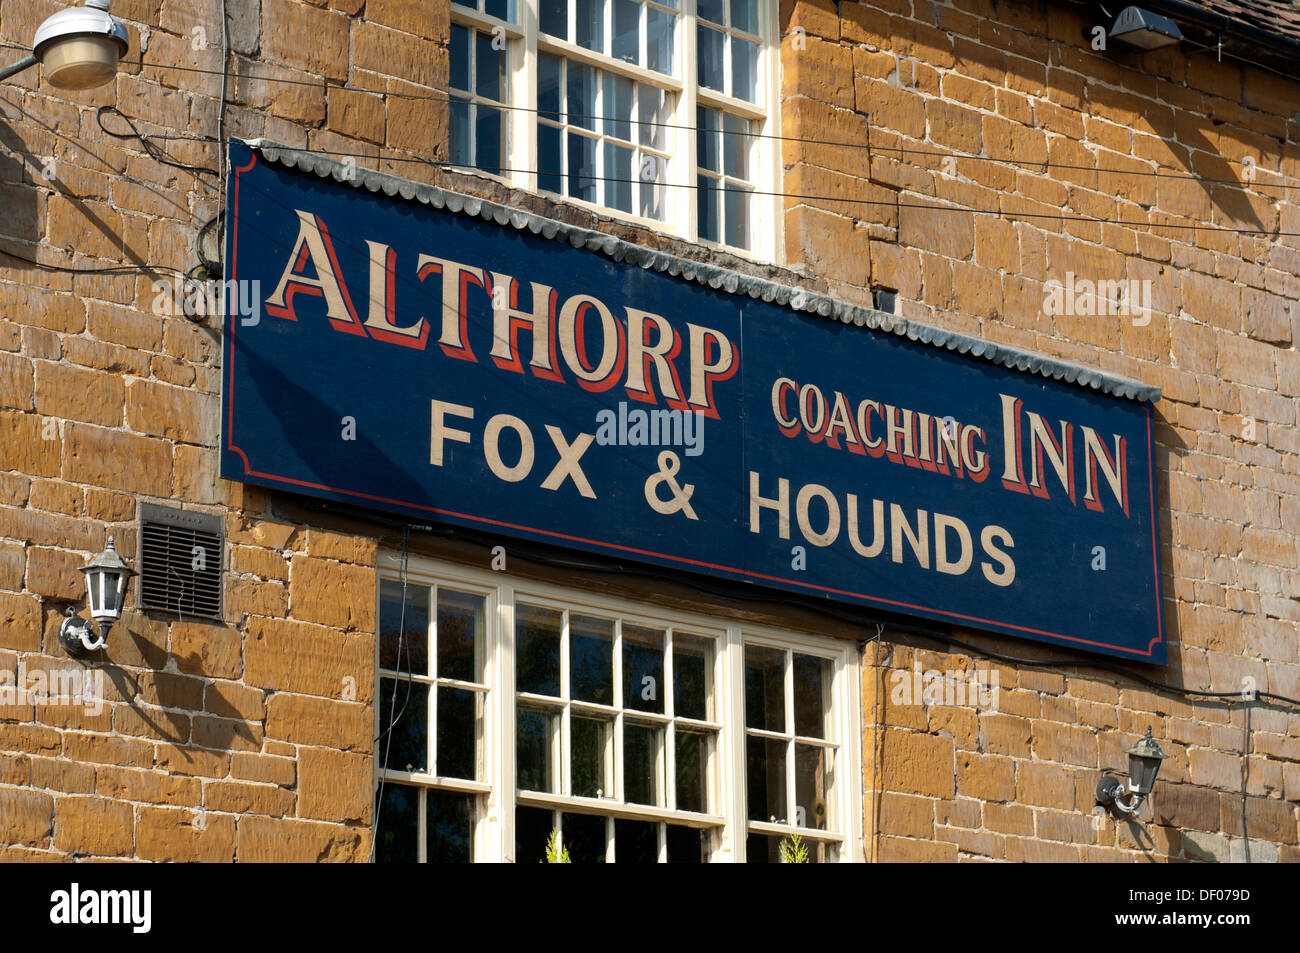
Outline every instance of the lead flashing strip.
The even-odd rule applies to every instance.
[[[1135,401],[1155,403],[1162,397],[1160,388],[1098,370],[906,319],[707,263],[693,261],[628,242],[614,236],[568,224],[472,196],[343,163],[315,153],[261,138],[243,143],[271,162],[292,169],[299,169],[339,183],[487,221],[601,253],[618,262],[626,262],[718,289],[861,327],[886,332],[1003,366]]]

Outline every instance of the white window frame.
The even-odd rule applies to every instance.
[[[735,622],[696,612],[659,609],[643,601],[599,596],[578,588],[519,579],[422,556],[406,557],[407,585],[438,585],[486,596],[484,682],[487,686],[484,733],[486,780],[464,781],[381,769],[378,755],[374,760],[374,791],[382,779],[479,796],[481,810],[470,841],[477,862],[530,862],[539,858],[515,858],[515,804],[578,810],[599,804],[603,814],[715,828],[710,862],[744,862],[749,830],[776,834],[800,833],[806,838],[827,840],[826,831],[749,821],[746,794],[746,739],[744,681],[744,644],[762,644],[833,659],[832,696],[835,739],[838,746],[834,772],[833,804],[840,843],[839,862],[862,862],[861,665],[856,642]],[[665,807],[595,802],[562,794],[528,794],[521,797],[517,791],[515,742],[517,718],[513,612],[518,601],[628,618],[637,623],[668,626],[716,638],[712,722],[720,724],[709,796],[710,814],[672,811]],[[401,555],[386,550],[378,555],[378,575],[398,579],[404,568]],[[375,635],[375,685],[378,692],[380,637]],[[375,736],[385,728],[379,724],[380,700],[375,695]],[[665,692],[671,692],[671,660],[666,658]],[[667,786],[675,782],[671,769],[664,774]],[[376,620],[381,609],[377,584]]]
[[[502,163],[506,171],[498,175],[471,167],[456,167],[461,172],[486,176],[514,188],[535,192],[557,202],[569,203],[604,216],[718,249],[743,258],[779,265],[784,263],[783,210],[781,197],[779,0],[758,0],[760,37],[756,79],[756,104],[697,86],[696,0],[680,0],[674,42],[678,73],[670,77],[562,40],[547,39],[544,47],[567,58],[669,90],[676,104],[667,111],[666,152],[673,157],[664,186],[665,219],[660,221],[569,196],[539,190],[537,136],[539,23],[538,0],[515,0],[516,24],[451,2],[451,23],[487,31],[498,30],[507,39],[508,85]],[[757,124],[753,153],[751,249],[743,249],[698,237],[697,162],[694,130],[697,105],[709,106],[746,117]]]

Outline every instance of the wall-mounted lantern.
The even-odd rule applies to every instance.
[[[1152,729],[1148,726],[1146,735],[1127,751],[1129,763],[1129,776],[1127,787],[1119,778],[1109,774],[1103,775],[1097,787],[1096,796],[1098,803],[1127,815],[1133,815],[1152,790],[1162,761],[1166,757],[1152,737]]]
[[[85,574],[90,615],[99,628],[99,637],[92,637],[92,624],[68,611],[69,615],[61,625],[58,633],[61,644],[70,655],[78,657],[105,647],[110,628],[121,616],[127,584],[134,572],[115,550],[114,539],[110,536],[105,550],[79,571]]]

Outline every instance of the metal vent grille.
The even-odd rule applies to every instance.
[[[151,504],[142,504],[140,543],[140,598],[142,608],[164,610],[189,615],[220,619],[222,614],[221,590],[223,558],[221,518],[214,515],[177,510]]]

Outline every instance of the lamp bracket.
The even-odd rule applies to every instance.
[[[67,653],[74,658],[81,658],[106,646],[107,624],[101,625],[100,634],[95,637],[91,622],[74,614],[70,606],[66,611],[67,616],[61,624],[58,633],[59,641]]]

